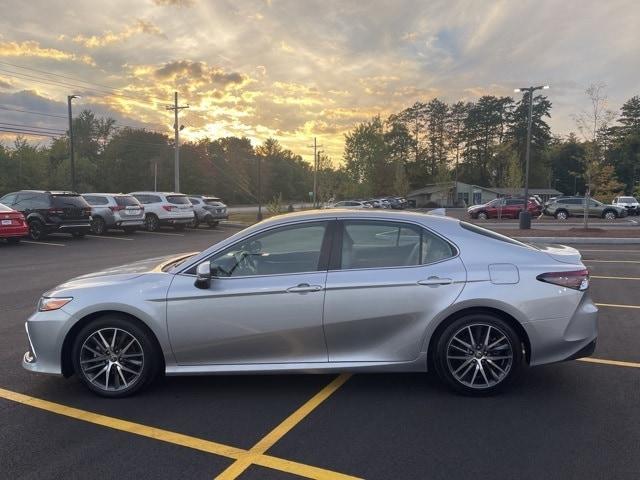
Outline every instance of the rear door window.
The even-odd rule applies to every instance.
[[[103,196],[85,195],[83,195],[83,197],[89,204],[94,206],[103,205],[108,205],[109,202],[107,198]]]
[[[22,192],[17,195],[17,199],[14,208],[21,211],[28,210],[33,210],[48,209],[50,205],[49,204],[49,198],[48,194],[36,192]]]

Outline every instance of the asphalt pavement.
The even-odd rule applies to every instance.
[[[305,478],[438,479],[640,479],[640,330],[640,245],[579,245],[583,258],[592,273],[591,294],[600,307],[600,331],[597,349],[590,361],[575,361],[528,369],[514,385],[499,396],[478,399],[454,395],[429,374],[274,375],[168,377],[136,396],[120,400],[105,400],[90,393],[76,380],[32,374],[21,369],[20,360],[27,347],[23,326],[42,292],[71,277],[112,266],[161,255],[201,250],[237,231],[225,226],[212,230],[163,231],[77,240],[53,235],[43,243],[12,246],[0,243],[0,479],[97,478],[149,479],[166,478],[201,478],[282,479]]]

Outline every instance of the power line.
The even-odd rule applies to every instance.
[[[65,130],[62,130],[53,128],[36,126],[35,125],[17,124],[4,122],[0,122],[0,125],[12,127],[24,128],[36,130],[47,130],[52,132],[53,133],[65,133]]]
[[[67,117],[63,115],[58,115],[42,112],[38,112],[11,108],[4,106],[0,105],[0,110],[12,111],[15,112],[31,114],[44,116],[57,118],[61,118],[66,119]]]
[[[19,135],[26,135],[44,137],[57,138],[60,136],[54,134],[43,132],[37,132],[28,130],[16,129],[12,129],[0,127],[0,133],[9,133]]]
[[[66,79],[92,86],[96,86],[113,91],[113,93],[131,98],[144,98],[145,100],[153,99],[163,102],[166,100],[149,95],[136,95],[123,93],[122,89],[94,82],[87,81],[79,78],[55,73],[30,67],[28,67],[3,61],[0,61],[0,64],[43,74]],[[88,88],[84,86],[79,86],[79,88]],[[14,72],[18,74],[22,72]],[[10,71],[8,72],[15,73]]]

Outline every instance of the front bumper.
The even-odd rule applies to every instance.
[[[66,328],[69,315],[61,309],[49,312],[35,312],[24,324],[29,345],[29,349],[22,358],[22,367],[29,371],[49,374],[62,375],[61,357],[63,340],[67,332]]]

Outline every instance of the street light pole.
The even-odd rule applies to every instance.
[[[525,181],[524,192],[523,209],[520,213],[519,222],[519,229],[531,229],[531,214],[528,209],[529,198],[529,177],[530,155],[531,134],[532,126],[533,102],[533,94],[535,90],[548,89],[548,85],[543,86],[527,87],[515,89],[514,92],[523,92],[529,99],[529,106],[527,128],[527,133],[525,157]]]
[[[73,131],[72,108],[72,100],[76,98],[81,98],[77,95],[68,95],[68,110],[69,132],[70,154],[71,185],[71,190],[74,191],[76,190],[75,164],[74,153],[74,138]]]

